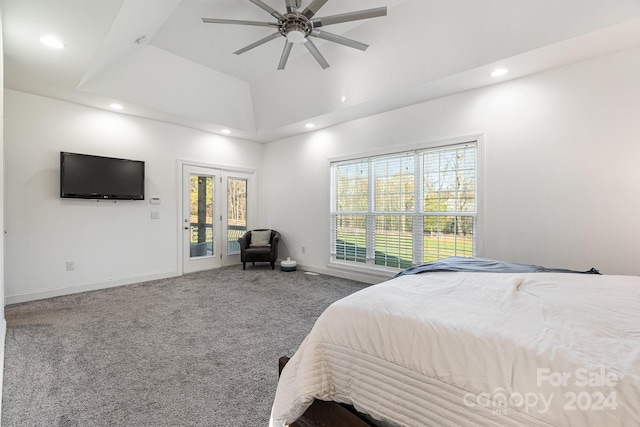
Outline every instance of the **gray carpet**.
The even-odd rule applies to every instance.
[[[321,312],[331,303],[366,286],[362,283],[325,276],[309,276],[300,271],[285,273],[260,264],[245,271],[235,266],[163,280],[6,306],[7,327],[2,416],[2,426],[266,426],[277,382],[277,361],[280,355],[292,355]]]

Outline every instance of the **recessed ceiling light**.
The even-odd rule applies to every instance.
[[[502,76],[508,73],[508,70],[504,68],[500,68],[495,70],[491,73],[492,78],[493,77],[497,77]]]
[[[306,125],[305,123],[305,127],[309,129],[313,128],[316,126],[312,123],[307,123]]]
[[[226,129],[222,129],[221,132],[221,133],[226,134],[230,134],[231,132],[230,130],[225,128]]]
[[[341,102],[344,103],[346,100],[347,98],[344,94],[341,98]]]
[[[122,105],[115,103],[109,104],[110,108],[117,110],[122,110],[124,107]]]
[[[40,37],[39,41],[47,46],[58,49],[61,49],[66,47],[67,46],[58,39],[52,36],[44,36]]]

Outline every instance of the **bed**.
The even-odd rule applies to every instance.
[[[386,282],[366,288],[332,304],[318,319],[311,332],[282,370],[271,414],[271,427],[282,427],[298,420],[298,425],[359,425],[330,420],[305,423],[310,413],[328,413],[325,405],[339,404],[362,419],[362,425],[391,426],[640,426],[640,277],[591,274],[477,259],[452,259],[458,267],[443,270],[438,262],[410,270]],[[484,263],[488,270],[478,267]]]

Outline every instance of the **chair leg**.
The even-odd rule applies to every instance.
[[[272,271],[273,269],[274,271],[275,266],[275,262],[271,262]]]
[[[246,270],[246,262],[243,262],[243,270]]]

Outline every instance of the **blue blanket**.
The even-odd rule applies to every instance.
[[[395,277],[411,274],[418,274],[428,272],[441,272],[445,271],[456,272],[489,272],[512,273],[544,272],[563,273],[596,274],[600,274],[598,270],[593,268],[587,271],[576,271],[567,269],[549,268],[535,265],[531,265],[511,263],[482,258],[469,257],[451,257],[444,259],[431,262],[418,266],[406,269],[397,274]]]

